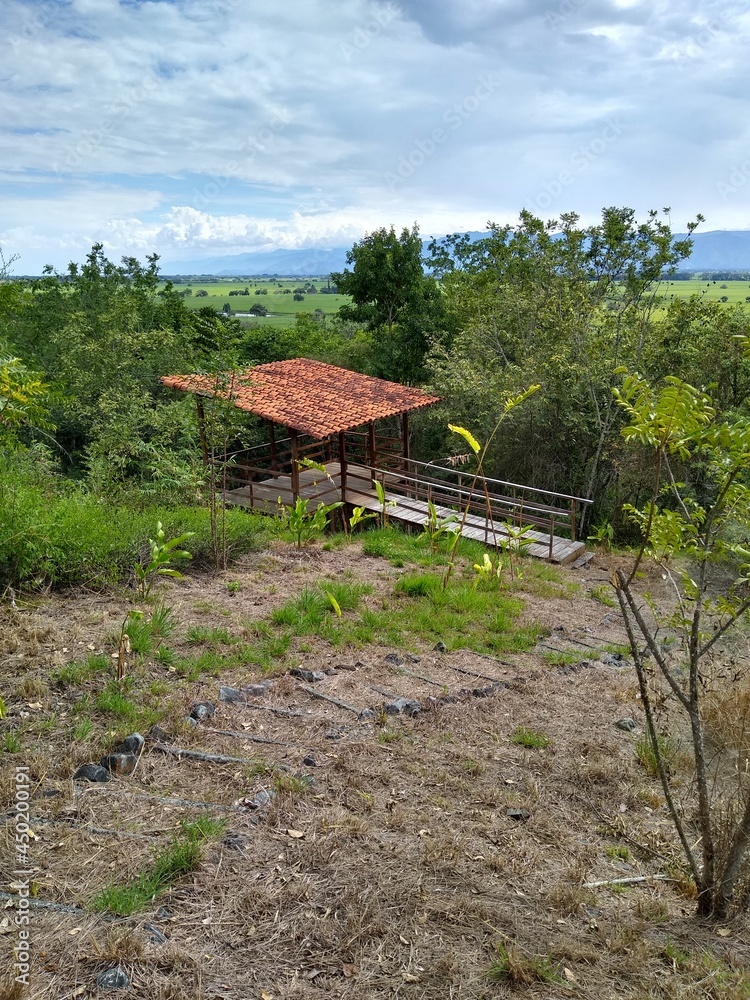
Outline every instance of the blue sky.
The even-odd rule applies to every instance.
[[[277,5],[249,0],[0,0],[0,74],[3,112],[0,118],[0,246],[6,256],[17,254],[16,273],[37,273],[46,262],[62,268],[102,240],[113,258],[157,252],[169,262],[281,247],[346,246],[377,226],[418,224],[425,236],[514,221],[523,207],[547,219],[571,210],[593,223],[604,205],[628,205],[640,213],[670,205],[675,230],[702,211],[706,229],[750,229],[750,10],[746,3],[704,0],[290,0]]]

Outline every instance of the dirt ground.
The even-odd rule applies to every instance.
[[[134,682],[127,691],[141,713],[152,709],[165,736],[147,739],[134,773],[102,784],[71,779],[80,764],[95,762],[131,729],[123,718],[103,712],[96,699],[113,680],[117,635],[133,595],[72,593],[22,600],[0,610],[0,691],[6,703],[0,773],[4,829],[0,841],[0,972],[0,996],[58,999],[104,995],[171,1000],[278,1000],[310,998],[436,1000],[498,998],[748,998],[749,929],[743,916],[721,927],[698,922],[659,786],[643,769],[633,748],[644,727],[632,665],[616,651],[627,642],[618,610],[602,601],[613,560],[600,554],[583,570],[559,569],[559,585],[520,587],[524,619],[545,626],[535,650],[490,657],[459,648],[446,653],[410,637],[403,646],[333,647],[317,637],[297,638],[270,671],[246,664],[186,678],[152,656],[130,659]],[[404,571],[356,546],[300,553],[278,542],[218,575],[196,574],[158,587],[179,624],[169,642],[178,656],[197,652],[185,636],[196,626],[257,639],[270,613],[311,584],[353,577],[374,587],[364,603],[376,609]],[[206,845],[199,866],[130,917],[91,912],[90,902],[103,886],[136,879],[188,820],[204,816],[227,821]],[[20,896],[15,871],[14,775],[19,765],[31,775],[30,986],[12,983]],[[60,682],[60,669],[100,654],[111,659],[111,671]],[[266,680],[271,684],[237,704],[219,700],[220,686],[239,688]],[[129,983],[115,993],[97,986],[97,976],[119,966]],[[548,738],[547,746],[526,747],[515,741],[519,726]],[[214,716],[194,724],[185,720],[196,702],[214,703]],[[389,714],[384,707],[400,698],[419,702],[420,712]],[[297,666],[323,675],[311,683],[288,673]],[[624,717],[635,720],[634,733],[615,726]]]

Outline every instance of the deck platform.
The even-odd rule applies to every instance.
[[[290,475],[280,475],[225,492],[224,497],[227,503],[271,513],[276,512],[279,505],[290,506],[295,502]],[[388,520],[422,527],[429,516],[428,502],[409,495],[409,484],[397,473],[385,473],[380,476],[386,484],[385,495]],[[299,497],[328,504],[341,500],[341,468],[339,462],[328,462],[324,473],[316,469],[304,469],[299,472]],[[559,564],[568,564],[580,558],[585,552],[585,543],[553,535],[551,547],[549,533],[531,529],[523,537],[531,543],[525,551],[531,556]],[[378,513],[382,511],[369,469],[354,465],[347,465],[345,503]],[[496,549],[508,543],[508,532],[502,523],[474,514],[468,514],[461,534]],[[435,503],[436,514],[440,520],[454,514],[461,518],[461,510]]]

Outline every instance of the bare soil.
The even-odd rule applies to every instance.
[[[132,667],[143,707],[158,708],[170,752],[148,739],[134,774],[99,785],[71,779],[79,764],[96,761],[129,729],[94,706],[111,673],[68,686],[54,681],[54,670],[102,651],[108,656],[133,598],[128,594],[66,593],[4,607],[0,621],[0,689],[8,709],[0,733],[19,738],[22,749],[0,754],[0,882],[0,978],[0,996],[56,999],[98,996],[96,975],[119,964],[131,982],[117,996],[168,1000],[336,999],[477,1000],[499,997],[666,998],[747,997],[748,926],[743,916],[723,927],[699,923],[658,784],[644,771],[633,749],[644,724],[631,665],[610,655],[626,641],[618,610],[590,596],[609,580],[614,559],[599,554],[585,570],[559,570],[562,586],[520,585],[525,619],[543,623],[546,633],[534,651],[493,658],[462,649],[444,654],[416,640],[397,650],[381,646],[335,649],[316,637],[300,639],[270,673],[248,666],[187,681],[151,657]],[[179,622],[170,644],[178,654],[196,654],[185,635],[195,624],[251,636],[272,610],[311,583],[350,575],[375,586],[366,601],[375,608],[403,571],[352,546],[332,552],[318,546],[301,554],[277,542],[219,575],[197,575],[158,587]],[[203,815],[226,819],[224,832],[207,844],[199,867],[131,918],[92,913],[88,905],[102,886],[135,878],[180,830],[180,821]],[[30,927],[32,971],[29,988],[12,983],[16,926],[14,776],[18,765],[29,766],[32,782],[30,861],[35,869]],[[219,701],[220,684],[237,687],[271,677],[273,684],[245,705]],[[420,701],[423,710],[414,717],[388,715],[382,707],[399,697]],[[193,727],[184,718],[203,699],[216,704],[216,716]],[[519,726],[550,739],[547,747],[527,748],[513,741]],[[313,686],[288,675],[293,666],[325,673]],[[179,757],[180,748],[228,758],[223,762]],[[499,951],[505,955],[505,975],[487,977]],[[251,810],[248,803],[263,790],[273,794],[267,806]],[[634,734],[614,726],[624,716],[636,721]],[[88,736],[79,726],[85,718],[94,723]],[[653,571],[648,587],[662,585]]]

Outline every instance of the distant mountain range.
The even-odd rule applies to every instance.
[[[161,275],[208,275],[232,277],[247,277],[265,275],[312,277],[326,275],[333,271],[342,271],[346,266],[346,254],[350,247],[328,249],[314,248],[252,252],[208,258],[201,260],[174,262],[160,262]],[[708,271],[750,271],[750,230],[697,233],[693,235],[694,248],[690,259],[681,264],[681,270]],[[471,233],[472,238],[481,238],[484,233]],[[686,234],[676,234],[676,238],[684,238]]]

